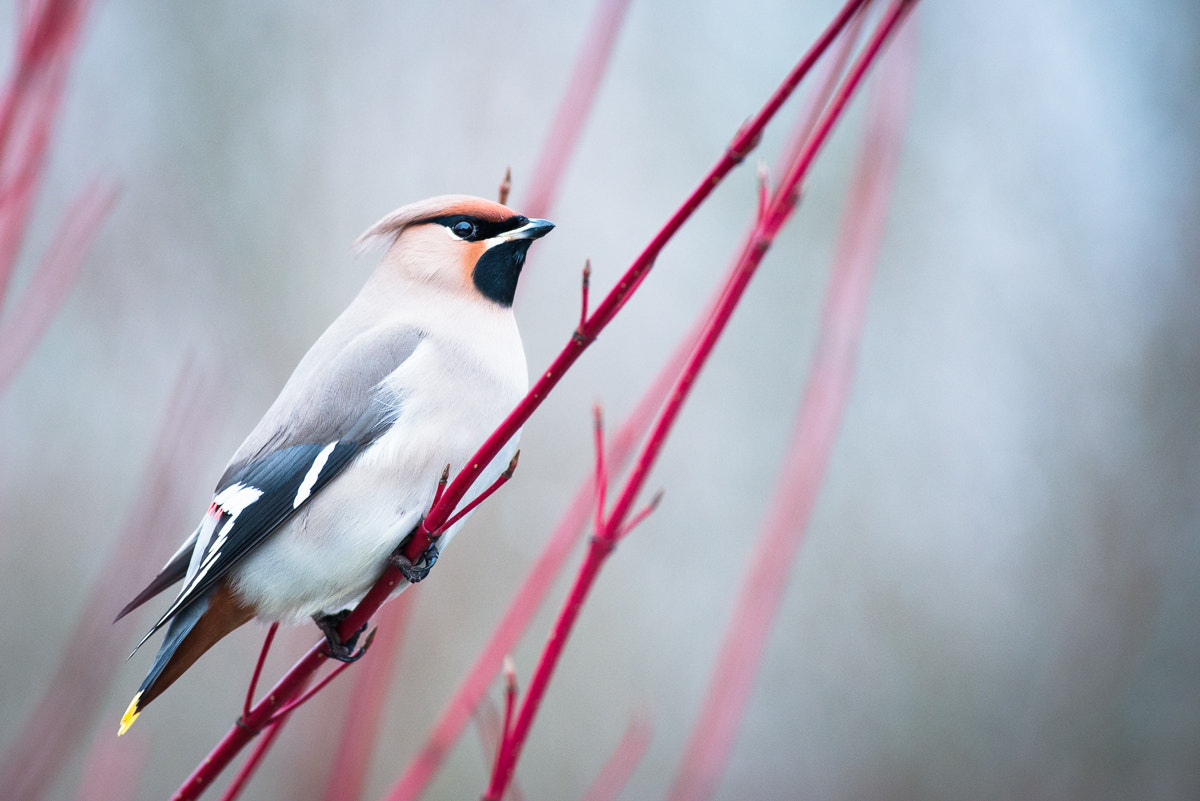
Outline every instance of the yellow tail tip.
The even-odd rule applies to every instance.
[[[118,736],[123,735],[133,724],[140,713],[138,705],[142,693],[138,692],[131,701],[121,720]]]

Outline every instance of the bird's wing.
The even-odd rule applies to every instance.
[[[180,578],[185,580],[178,596],[142,642],[188,605],[205,595],[242,558],[337,476],[354,458],[391,427],[402,412],[404,393],[383,381],[418,349],[425,337],[420,330],[392,327],[363,332],[333,350],[332,360],[315,349],[302,361],[275,403],[241,447],[218,484],[210,508],[193,537],[195,543],[186,561],[181,558],[188,544],[138,598],[139,603]],[[168,570],[175,578],[167,582]]]

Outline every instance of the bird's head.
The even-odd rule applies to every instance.
[[[476,197],[461,195],[444,195],[404,206],[378,222],[358,240],[359,247],[379,241],[391,243],[383,263],[409,279],[439,285],[451,291],[474,293],[494,303],[511,306],[526,253],[531,243],[555,228],[549,221],[524,217],[506,206]]]

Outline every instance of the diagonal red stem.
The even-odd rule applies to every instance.
[[[520,206],[528,217],[548,216],[568,160],[574,150],[594,101],[628,9],[630,0],[599,0],[589,30],[588,37],[580,53],[532,174],[528,194]]]
[[[618,745],[600,772],[590,789],[584,797],[584,801],[616,801],[633,771],[643,758],[651,740],[651,726],[642,716],[635,716],[631,720]]]
[[[615,544],[636,499],[694,383],[764,255],[798,202],[800,183],[871,65],[876,61],[883,46],[914,1],[897,0],[891,4],[814,129],[812,137],[790,167],[737,262],[722,301],[691,356],[602,529],[592,539],[586,559],[565,602],[532,677],[519,714],[506,743],[501,746],[503,759],[499,759],[484,797],[487,801],[500,801],[510,780],[540,703],[567,640],[585,600],[601,568]]]
[[[672,801],[700,801],[711,797],[724,770],[779,603],[815,501],[848,397],[857,348],[865,319],[872,269],[882,236],[903,129],[912,65],[911,27],[901,34],[871,95],[868,126],[838,242],[813,365],[776,492],[735,603],[700,714],[693,729],[668,798]]]
[[[243,717],[249,717],[256,689],[271,645],[277,632],[279,623],[274,621],[270,626],[266,635],[250,681],[243,707]]]

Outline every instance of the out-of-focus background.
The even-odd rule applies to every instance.
[[[1200,797],[1200,12],[1192,2],[922,3],[913,105],[851,400],[816,511],[718,798],[1196,799]],[[592,13],[589,4],[170,3],[106,0],[92,10],[70,80],[23,264],[36,261],[74,194],[96,174],[118,181],[120,198],[89,253],[81,281],[0,405],[0,675],[0,745],[10,744],[56,666],[77,616],[117,612],[80,608],[143,482],[153,434],[181,363],[192,357],[218,385],[216,424],[187,434],[206,476],[190,490],[190,512],[140,559],[103,579],[137,592],[201,515],[221,467],[314,339],[355,294],[374,262],[350,253],[354,237],[395,206],[438,193],[493,195],[508,164],[517,208]],[[518,774],[530,798],[579,798],[636,711],[653,720],[654,740],[624,797],[662,795],[694,719],[797,405],[862,116],[861,101],[817,168],[801,211],[770,255],[698,388],[650,484],[667,492],[659,511],[620,547],[600,580],[546,700]],[[837,2],[634,3],[594,109],[550,215],[559,228],[533,249],[517,309],[533,373],[554,356],[576,322],[579,270],[591,258],[594,288],[605,291],[832,15]],[[642,292],[527,426],[517,478],[476,516],[420,591],[366,795],[375,799],[397,776],[486,636],[591,461],[590,405],[599,399],[614,422],[624,415],[712,289],[754,211],[754,163],[737,172],[669,248]],[[262,632],[251,626],[226,640],[149,710],[119,747],[148,748],[138,798],[166,797],[235,718]],[[295,719],[256,779],[250,798],[313,798],[330,755],[338,688]],[[478,797],[490,762],[471,733],[457,746],[429,798]],[[96,729],[112,733],[157,644],[121,668]],[[514,658],[526,680],[551,618],[545,610]],[[155,604],[111,631],[131,648],[159,609]],[[64,764],[51,797],[75,795],[79,759]],[[775,157],[796,103],[766,136],[760,157]],[[314,639],[306,630],[283,643],[294,654]],[[11,10],[2,37],[11,56]]]

